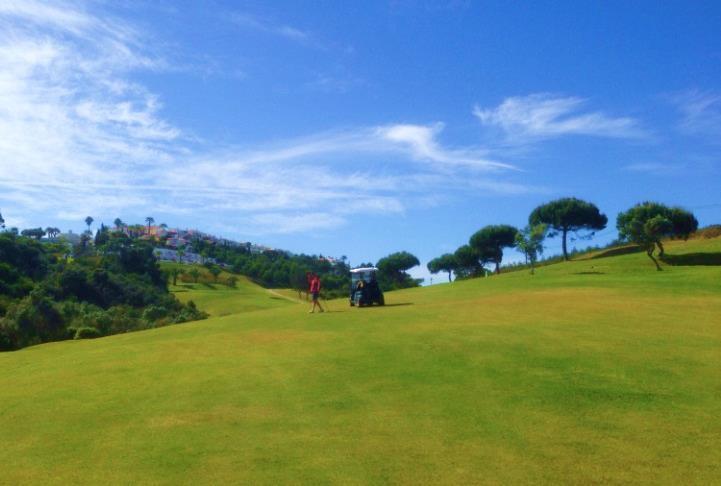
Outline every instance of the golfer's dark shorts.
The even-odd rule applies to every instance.
[[[319,293],[317,292],[313,292],[312,295],[312,299],[314,302],[318,300]]]

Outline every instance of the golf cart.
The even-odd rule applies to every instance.
[[[374,304],[384,305],[384,296],[378,284],[376,277],[377,268],[373,267],[351,269],[350,305],[360,307]]]

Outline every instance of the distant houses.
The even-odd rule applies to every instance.
[[[185,264],[195,264],[216,263],[215,258],[205,257],[197,253],[189,252],[178,252],[177,250],[168,248],[155,248],[154,253],[160,261],[184,263]]]
[[[193,229],[186,229],[170,228],[165,225],[122,225],[113,227],[113,231],[120,231],[130,238],[150,241],[155,246],[154,253],[160,261],[194,264],[217,263],[213,258],[203,256],[190,250],[194,247],[193,243],[200,241],[213,245],[236,248],[243,248],[247,253],[255,255],[266,253],[290,254],[289,252],[262,245],[249,242],[239,242],[219,237]],[[45,241],[66,241],[73,246],[80,245],[82,235],[68,231],[52,238],[44,238]],[[334,258],[320,255],[319,260],[333,264],[339,261]],[[94,244],[92,238],[86,242],[90,245]]]

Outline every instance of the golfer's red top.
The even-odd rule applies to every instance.
[[[314,278],[311,282],[310,289],[311,293],[319,292],[320,290],[320,279],[318,278]]]

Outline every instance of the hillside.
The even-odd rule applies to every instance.
[[[0,466],[3,483],[253,483],[521,483],[596,482],[713,483],[721,476],[721,267],[711,265],[721,252],[721,239],[668,243],[669,264],[659,273],[644,253],[582,259],[541,268],[534,277],[524,272],[388,293],[386,308],[349,308],[345,300],[330,301],[326,314],[307,315],[308,307],[278,300],[243,280],[236,290],[204,289],[195,284],[173,289],[214,316],[204,321],[90,340],[51,343],[0,355]]]
[[[206,269],[199,267],[200,271],[204,274],[201,282],[196,283],[178,281],[176,286],[171,286],[171,292],[182,302],[186,303],[191,300],[200,308],[212,316],[216,317],[253,311],[281,307],[295,302],[292,298],[269,289],[265,289],[257,285],[244,276],[236,276],[223,271],[217,279],[221,282],[229,278],[234,278],[238,281],[231,287],[226,284],[213,282],[209,277]],[[164,265],[166,269],[171,265]]]

